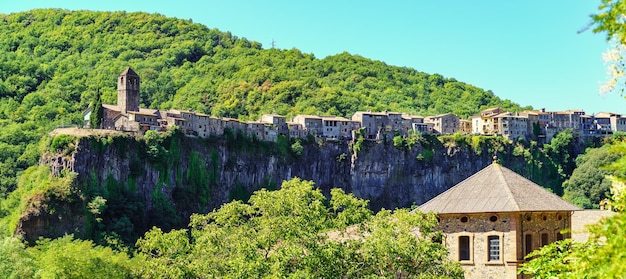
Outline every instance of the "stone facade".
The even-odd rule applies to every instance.
[[[539,123],[542,133],[539,137],[548,142],[558,132],[566,128],[573,128],[578,135],[609,135],[617,131],[626,131],[626,119],[618,114],[605,113],[589,116],[584,115],[584,111],[574,110],[559,112],[532,111],[520,114],[503,113],[501,108],[488,109],[473,117],[471,121],[463,120],[451,113],[425,117],[415,116],[394,112],[357,111],[350,119],[334,116],[296,115],[289,124],[285,117],[277,114],[263,114],[257,122],[246,122],[228,118],[217,118],[193,111],[173,110],[162,111],[154,109],[140,108],[140,76],[129,67],[118,76],[118,105],[103,104],[104,114],[100,128],[142,133],[148,130],[164,131],[171,126],[179,126],[186,135],[204,137],[224,135],[224,129],[229,129],[235,133],[239,130],[261,140],[276,141],[279,135],[304,138],[311,135],[320,139],[352,140],[354,131],[364,127],[364,138],[371,140],[388,140],[397,135],[407,136],[409,132],[435,134],[452,134],[457,132],[490,135],[500,135],[511,138],[527,137],[532,134],[532,123]],[[84,126],[89,127],[91,107],[83,112]]]
[[[465,272],[465,278],[524,278],[517,275],[517,267],[525,261],[524,256],[528,253],[543,246],[561,239],[570,237],[559,233],[565,229],[571,228],[570,212],[509,212],[507,213],[454,214],[439,214],[440,222],[439,228],[445,233],[444,243],[450,251],[450,257],[460,262]],[[460,257],[464,249],[460,243],[461,237],[467,237],[469,241],[469,259]],[[492,256],[490,259],[490,237],[497,239],[497,248],[491,247]],[[496,260],[493,252],[498,251]]]
[[[125,114],[129,111],[139,111],[140,84],[140,77],[130,68],[129,67],[118,76],[118,106],[121,112]]]
[[[571,236],[560,234],[564,230],[571,230],[571,213],[580,209],[518,174],[494,162],[490,165],[434,198],[419,207],[421,211],[428,212],[437,212],[440,221],[439,227],[445,235],[444,244],[449,248],[451,259],[460,262],[465,272],[465,278],[524,278],[517,274],[517,268],[526,261],[525,256],[534,250],[551,243]]]
[[[459,131],[459,117],[453,114],[449,113],[447,114],[443,114],[434,116],[430,116],[425,118],[425,122],[433,123],[433,131],[438,134],[453,134]]]

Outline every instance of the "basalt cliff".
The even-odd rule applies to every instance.
[[[453,142],[443,143],[433,136],[409,146],[395,144],[391,141],[362,141],[358,142],[318,141],[298,142],[302,147],[294,152],[292,142],[272,143],[237,138],[199,139],[175,134],[166,137],[152,140],[127,136],[89,137],[76,138],[70,152],[50,152],[41,157],[40,163],[49,167],[53,176],[74,173],[75,198],[71,204],[56,202],[56,206],[32,204],[20,218],[16,233],[30,240],[43,236],[51,237],[66,233],[82,236],[92,233],[95,227],[115,231],[117,227],[124,227],[129,235],[140,235],[154,225],[167,229],[186,226],[189,216],[197,212],[208,212],[233,199],[246,199],[252,192],[261,188],[278,188],[282,181],[297,177],[311,181],[327,195],[335,186],[369,201],[372,209],[407,207],[423,203],[490,164],[496,154],[501,154],[500,161],[509,167],[522,173],[527,172],[523,158],[503,155],[514,145],[478,149]],[[93,209],[97,196],[106,199],[106,205],[99,211]]]

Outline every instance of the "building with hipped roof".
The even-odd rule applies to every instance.
[[[436,212],[440,221],[439,227],[445,235],[443,242],[450,251],[450,257],[460,262],[465,272],[465,278],[523,278],[523,275],[517,275],[517,268],[526,261],[524,257],[534,250],[555,241],[570,237],[566,230],[571,228],[571,218],[573,211],[581,210],[540,186],[495,162],[437,196],[419,207],[422,212]]]

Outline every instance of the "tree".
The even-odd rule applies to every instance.
[[[626,53],[626,26],[624,23],[624,15],[626,12],[626,2],[622,0],[603,0],[599,7],[599,12],[591,16],[593,21],[592,25],[594,33],[606,32],[606,38],[614,47],[608,50],[604,53],[602,58],[607,65],[608,80],[600,86],[600,92],[607,93],[614,91],[619,91],[623,96],[624,92],[624,69],[626,65],[625,55]]]
[[[607,165],[617,160],[620,156],[609,151],[609,145],[600,148],[588,149],[584,154],[577,157],[575,161],[577,166],[568,180],[563,183],[564,193],[564,198],[583,208],[599,208],[599,203],[604,199],[609,197],[611,182],[607,175],[613,175],[616,171],[609,171],[602,167]]]
[[[175,230],[167,233],[155,228],[137,243],[140,257],[147,263],[142,271],[143,275],[169,278],[186,277],[210,278],[215,277],[256,277],[353,278],[375,277],[382,278],[394,278],[400,274],[408,278],[462,278],[463,273],[458,263],[449,260],[446,248],[441,243],[431,241],[441,237],[441,233],[433,230],[437,223],[435,215],[405,210],[388,211],[384,210],[373,216],[365,201],[337,189],[331,190],[331,200],[327,201],[321,191],[313,188],[313,182],[295,179],[283,183],[280,190],[270,191],[264,189],[254,193],[247,204],[237,200],[223,205],[220,209],[205,215],[192,215],[190,224],[191,230]]]
[[[101,98],[101,94],[99,92],[95,94],[94,102],[93,100],[92,105],[92,111],[90,115],[89,124],[92,129],[96,129],[101,128],[103,117],[104,119],[104,110],[102,104]]]
[[[590,237],[586,243],[577,243],[570,240],[561,241],[545,246],[541,249],[532,253],[526,257],[532,259],[519,270],[526,274],[531,274],[536,278],[622,278],[626,272],[626,266],[622,263],[626,255],[626,176],[624,170],[626,170],[626,143],[622,142],[611,147],[610,151],[619,155],[619,159],[610,164],[607,169],[612,170],[620,170],[611,177],[613,181],[612,188],[612,205],[618,210],[617,214],[601,220],[596,224],[589,227]]]

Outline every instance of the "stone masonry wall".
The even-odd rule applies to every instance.
[[[539,248],[544,244],[548,244],[559,239],[560,231],[571,227],[570,212],[516,212],[510,213],[460,214],[450,214],[440,215],[440,223],[439,227],[446,234],[445,243],[449,250],[451,259],[459,261],[459,236],[470,236],[470,249],[471,257],[469,261],[460,261],[465,272],[465,278],[523,278],[516,273],[517,266],[524,262],[526,234],[530,234],[532,239],[531,251]],[[500,261],[489,261],[488,252],[488,237],[493,235],[500,236]],[[542,233],[547,235],[546,243],[542,243]],[[495,221],[489,220],[493,216],[497,217]],[[562,235],[564,239],[570,235]],[[463,222],[466,217],[467,221]]]

